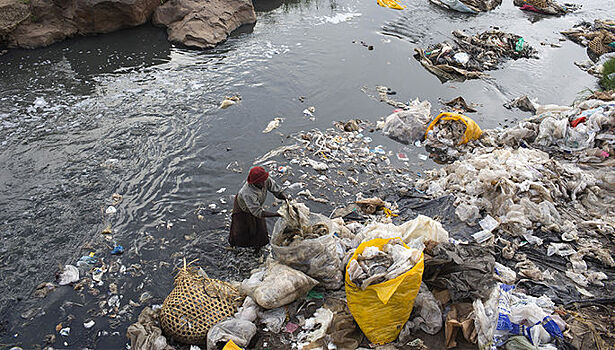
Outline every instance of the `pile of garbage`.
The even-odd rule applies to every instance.
[[[549,15],[564,15],[568,13],[572,12],[580,8],[580,6],[573,4],[560,4],[555,1],[551,0],[513,0],[513,4],[518,7],[522,10],[534,12]]]
[[[580,162],[600,162],[613,156],[615,144],[615,104],[609,96],[600,96],[605,99],[591,99],[579,102],[571,106],[545,105],[539,105],[528,99],[520,99],[526,107],[532,107],[537,115],[520,123],[516,126],[502,131],[497,134],[490,133],[491,138],[487,137],[482,139],[485,144],[496,145],[513,145],[522,142],[533,145],[546,151],[553,151],[566,152],[566,157],[573,158]]]
[[[447,9],[453,10],[464,13],[469,13],[476,14],[476,13],[489,11],[495,8],[501,4],[503,0],[430,0],[432,3]]]
[[[525,43],[524,38],[514,34],[494,30],[490,30],[472,36],[457,30],[452,33],[454,37],[453,42],[446,41],[427,48],[426,50],[416,48],[414,57],[428,70],[444,81],[448,80],[481,78],[487,76],[483,71],[496,69],[498,65],[507,59],[536,58],[536,50]]]
[[[562,31],[561,33],[574,42],[587,48],[588,56],[594,61],[596,61],[603,55],[615,52],[615,21],[611,20],[604,20],[596,19],[594,23],[586,22],[585,21],[566,31]]]
[[[423,332],[436,336],[435,348],[452,348],[463,341],[486,347],[557,349],[574,344],[579,348],[614,346],[611,321],[615,315],[612,308],[599,307],[613,303],[615,282],[613,255],[615,227],[615,181],[612,156],[615,139],[615,102],[590,99],[570,106],[541,105],[526,97],[515,100],[509,107],[521,107],[536,114],[513,128],[483,131],[468,117],[455,113],[441,113],[430,121],[430,104],[426,101],[397,102],[390,98],[389,89],[378,88],[379,98],[399,109],[378,124],[355,120],[337,123],[335,129],[303,131],[289,138],[294,144],[282,146],[255,160],[300,198],[312,201],[312,208],[296,199],[283,202],[278,211],[281,216],[272,230],[270,257],[240,283],[233,283],[244,298],[236,313],[211,327],[207,335],[207,350],[233,345],[243,348],[342,349],[368,348],[383,344],[399,348],[425,348]],[[407,144],[433,145],[458,150],[455,162],[412,179],[407,168],[398,169],[382,146],[371,146],[372,139],[364,134],[380,127],[390,137]],[[418,214],[452,196],[454,208],[450,218],[442,209],[431,217]],[[166,347],[172,346],[161,341],[159,328],[148,325],[154,339]],[[313,211],[327,204],[335,210],[327,217]],[[579,315],[595,315],[582,323]],[[380,188],[382,197],[374,197]]]

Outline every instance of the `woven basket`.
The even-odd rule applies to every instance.
[[[212,326],[230,316],[234,315],[241,301],[240,292],[228,283],[198,275],[196,268],[184,266],[177,275],[174,282],[174,288],[164,301],[160,313],[160,324],[165,333],[177,341],[186,344],[206,344],[207,333]]]
[[[608,46],[611,42],[615,42],[615,35],[605,30],[601,30],[599,34],[595,38],[589,42],[588,46],[590,50],[599,56],[614,50]]]

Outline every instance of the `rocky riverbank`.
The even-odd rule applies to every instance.
[[[151,20],[154,24],[167,28],[170,41],[190,47],[203,48],[210,48],[225,40],[231,32],[243,25],[255,24],[256,18],[252,0],[234,0],[230,1],[216,0],[205,2],[190,0],[171,0],[167,1],[153,0],[115,0],[111,1],[91,0],[86,1],[72,0],[1,0],[0,5],[0,47],[29,49],[47,46],[60,41],[77,36],[102,34],[141,25]]]

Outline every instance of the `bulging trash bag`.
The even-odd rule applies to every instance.
[[[431,104],[427,101],[421,102],[417,99],[410,103],[409,109],[395,112],[390,115],[385,119],[385,123],[383,129],[384,134],[390,138],[404,144],[409,144],[422,139],[425,128],[430,119],[430,112]]]
[[[337,251],[337,240],[334,234],[335,225],[326,217],[318,214],[310,213],[308,219],[308,226],[312,227],[316,227],[324,233],[324,235],[314,234],[306,235],[298,238],[289,243],[288,242],[289,235],[286,229],[289,225],[288,221],[282,218],[277,221],[273,229],[271,241],[272,252],[275,260],[300,271],[315,279],[324,287],[328,289],[337,289],[342,286],[343,276],[343,271],[341,259]]]
[[[345,286],[348,308],[359,326],[370,342],[377,344],[384,344],[394,341],[398,336],[402,328],[407,321],[411,313],[415,299],[419,291],[424,267],[424,258],[422,253],[418,263],[407,272],[393,279],[377,284],[369,285],[363,290],[352,282],[347,270],[345,276]],[[349,264],[368,247],[383,247],[390,239],[381,239],[377,238],[363,243],[358,247],[350,260]]]
[[[207,350],[217,350],[221,346],[232,340],[239,347],[244,348],[248,346],[252,338],[256,333],[257,327],[250,321],[233,318],[229,318],[213,326],[207,333]]]
[[[475,121],[465,115],[454,113],[449,112],[445,112],[438,115],[428,126],[425,133],[425,137],[427,137],[427,133],[431,130],[442,120],[449,120],[456,121],[465,125],[466,127],[465,131],[462,137],[459,141],[459,144],[464,144],[470,141],[478,139],[482,134],[482,130]]]
[[[251,278],[243,282],[241,288],[242,293],[249,295],[262,307],[266,309],[274,309],[288,304],[307,294],[307,292],[319,283],[302,272],[272,260],[268,260],[264,271],[260,269],[254,272]]]

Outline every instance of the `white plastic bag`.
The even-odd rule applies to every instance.
[[[392,139],[405,144],[410,144],[423,139],[426,128],[430,120],[430,103],[426,101],[422,102],[415,100],[411,104],[409,109],[396,112],[389,115],[385,120],[383,131],[385,135]]]
[[[323,224],[330,230],[328,234],[315,238],[298,240],[286,246],[282,244],[284,237],[284,232],[288,224],[287,220],[279,219],[276,223],[273,229],[271,241],[271,246],[274,259],[284,264],[300,271],[315,279],[324,287],[328,289],[337,289],[343,284],[343,269],[341,259],[337,249],[337,239],[334,235],[334,229],[338,225],[334,225],[331,220],[321,215],[313,213],[309,215],[309,221],[303,225]]]
[[[216,324],[208,331],[207,338],[207,350],[217,350],[219,345],[224,344],[231,340],[238,346],[244,348],[248,346],[252,338],[256,333],[257,327],[251,322],[234,318],[229,318]]]
[[[64,285],[69,284],[75,282],[79,280],[79,272],[78,268],[72,265],[65,265],[63,272],[59,275],[58,282],[59,285]]]
[[[259,312],[259,318],[262,323],[265,324],[268,329],[272,332],[278,334],[281,330],[283,325],[286,320],[286,311],[285,307],[280,307],[273,309]]]
[[[253,279],[254,275],[248,280],[259,284],[254,289],[245,289],[244,286],[250,283],[242,283],[241,291],[249,295],[262,307],[268,309],[273,309],[290,303],[307,294],[308,291],[318,284],[319,282],[299,271],[282,264],[269,260],[263,275],[260,270],[254,273],[263,278],[259,280]]]
[[[430,240],[438,242],[448,242],[449,238],[449,234],[443,227],[440,222],[423,215],[418,215],[415,219],[410,220],[399,226],[392,224],[375,223],[368,226],[358,234],[356,236],[353,243],[356,246],[365,241],[377,238],[390,238],[399,237],[411,248],[422,250],[424,241]]]
[[[256,320],[258,313],[260,308],[251,296],[247,296],[244,300],[242,307],[239,308],[237,312],[234,316],[235,318],[253,322]]]

